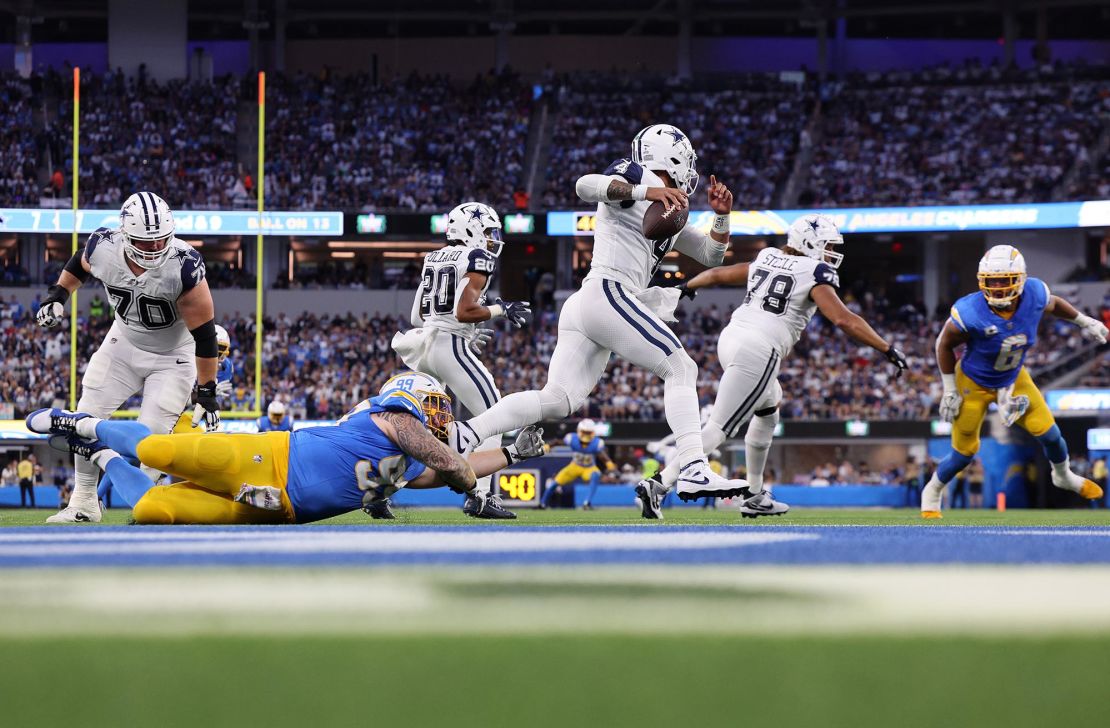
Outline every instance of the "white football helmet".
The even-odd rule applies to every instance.
[[[224,360],[230,355],[230,338],[228,333],[224,327],[217,325],[215,326],[218,352],[218,363]]]
[[[989,249],[980,261],[977,275],[979,288],[990,306],[997,308],[1008,308],[1021,296],[1027,277],[1026,263],[1023,256],[1018,249],[1010,245],[996,245]]]
[[[403,371],[391,377],[383,385],[378,394],[382,396],[401,390],[413,396],[418,402],[426,417],[426,426],[440,441],[447,442],[448,426],[453,420],[452,401],[441,383],[437,379],[421,372],[413,371]]]
[[[268,405],[267,412],[267,416],[272,423],[276,425],[281,423],[285,416],[286,410],[285,406],[282,402],[275,400]]]
[[[638,133],[632,143],[632,158],[634,162],[649,170],[666,172],[680,189],[690,195],[695,191],[699,182],[699,176],[696,170],[697,156],[687,136],[676,127],[668,124],[655,124],[645,128]]]
[[[501,221],[496,211],[488,205],[476,202],[468,202],[459,205],[448,214],[446,233],[448,241],[464,245],[468,247],[486,249],[496,257],[500,255],[503,246]]]
[[[577,433],[580,441],[584,444],[588,443],[595,437],[597,426],[594,420],[586,418],[580,421],[577,426]]]
[[[142,191],[131,195],[122,206],[120,214],[120,228],[126,240],[125,253],[129,259],[141,267],[149,270],[157,268],[163,264],[171,251],[169,243],[174,234],[175,224],[172,212],[164,200],[151,192]],[[136,242],[145,244],[144,248],[137,247]]]
[[[787,246],[806,256],[829,264],[834,268],[838,268],[844,257],[843,253],[835,251],[831,246],[843,245],[843,238],[835,224],[829,217],[821,214],[807,214],[795,220],[787,232]]]

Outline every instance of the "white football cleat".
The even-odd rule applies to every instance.
[[[763,516],[781,515],[787,513],[790,509],[789,505],[775,500],[770,493],[764,490],[744,501],[739,508],[742,517],[749,518],[755,518]]]
[[[476,448],[481,442],[480,438],[476,434],[471,426],[466,423],[455,420],[448,424],[448,445],[461,455],[466,456]]]
[[[58,408],[38,409],[26,417],[25,424],[28,429],[39,434],[68,435],[76,433],[77,421],[91,417],[85,413],[69,411]]]
[[[72,504],[52,516],[46,519],[46,523],[54,524],[71,523],[98,523],[102,521],[102,516],[99,504],[94,504],[91,508],[86,504],[76,505]]]
[[[687,502],[707,497],[723,498],[745,494],[748,484],[747,480],[737,479],[730,480],[718,475],[711,470],[704,459],[700,459],[691,462],[681,468],[675,486],[676,491],[680,499]]]

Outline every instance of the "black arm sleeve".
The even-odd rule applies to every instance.
[[[215,327],[214,318],[210,320],[190,331],[196,343],[196,356],[200,358],[216,358],[218,354],[217,336]]]
[[[84,253],[84,248],[81,248],[71,257],[64,267],[65,271],[73,275],[83,283],[86,282],[91,274],[83,268],[81,260]]]
[[[49,287],[47,294],[42,301],[42,305],[46,305],[55,302],[63,304],[67,301],[70,295],[69,291],[60,285],[54,284]]]

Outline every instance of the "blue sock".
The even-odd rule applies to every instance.
[[[937,465],[936,472],[938,478],[942,483],[947,484],[962,470],[971,462],[973,456],[964,455],[954,450],[953,450]]]
[[[601,478],[600,472],[595,471],[591,476],[589,481],[590,483],[590,489],[586,501],[592,504],[597,490],[600,484]]]
[[[130,459],[137,459],[136,450],[140,441],[152,433],[147,426],[137,422],[103,420],[97,425],[96,430],[97,437],[111,448],[123,456]]]
[[[1036,437],[1042,446],[1046,455],[1050,462],[1057,464],[1064,462],[1068,457],[1068,449],[1058,426],[1054,424],[1048,431],[1041,435]]]
[[[549,480],[543,496],[542,503],[545,506],[549,505],[549,502],[558,490],[558,487],[554,480]]]
[[[127,504],[133,508],[141,497],[154,485],[150,478],[137,467],[129,463],[121,457],[111,459],[105,470],[105,481],[110,480],[113,489]],[[131,423],[114,423],[118,424],[133,424]]]

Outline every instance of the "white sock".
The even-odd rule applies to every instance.
[[[691,384],[682,384],[676,381],[677,377],[671,377],[666,380],[664,387],[664,406],[667,422],[671,430],[675,435],[675,454],[673,458],[680,468],[693,461],[706,458],[702,449],[700,421],[700,411],[696,388]]]
[[[500,449],[502,439],[500,433],[483,441],[475,450],[474,452]],[[491,493],[492,475],[477,478],[476,487],[479,492]]]
[[[97,439],[96,426],[103,421],[101,418],[91,417],[80,419],[76,424],[75,431],[80,437],[88,439]]]
[[[946,484],[941,482],[935,471],[923,489],[921,499],[921,511],[940,511],[942,508],[943,499],[946,488]]]
[[[473,428],[478,437],[485,441],[492,437],[536,423],[543,419],[543,410],[540,391],[534,390],[509,394],[483,413],[467,421],[468,425]]]
[[[102,471],[106,471],[107,466],[110,461],[121,456],[116,451],[109,449],[104,449],[93,454],[90,460],[96,467]]]
[[[660,473],[660,478],[667,492],[672,490],[677,480],[680,468],[677,459],[672,458]]]
[[[100,470],[96,465],[83,457],[75,456],[75,465],[74,488],[70,500],[70,507],[90,509],[98,504],[97,487]]]
[[[778,421],[778,414],[777,409],[774,414],[767,416],[756,416],[750,421],[745,439],[745,448],[747,468],[747,477],[750,492],[754,495],[760,493],[763,489],[764,472],[775,427]]]
[[[1054,485],[1059,488],[1069,490],[1078,493],[1082,488],[1084,479],[1070,470],[1070,458],[1065,458],[1065,460],[1059,463],[1051,463],[1052,472],[1051,479]]]

